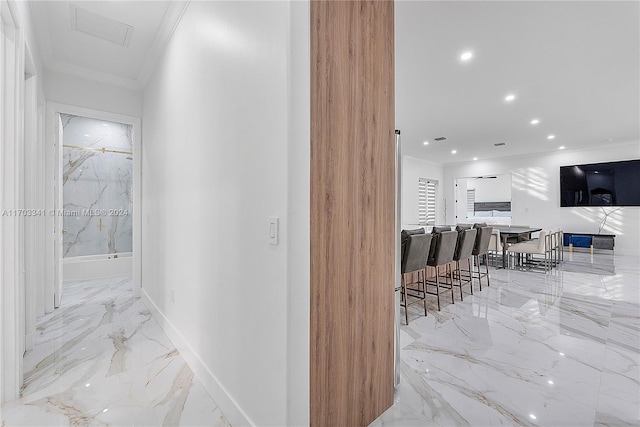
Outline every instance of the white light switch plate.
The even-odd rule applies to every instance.
[[[269,220],[269,231],[268,229],[269,235],[269,243],[273,245],[278,245],[279,241],[279,218],[277,217],[270,217]]]

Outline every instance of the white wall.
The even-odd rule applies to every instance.
[[[27,2],[18,2],[1,0],[0,5],[2,28],[0,36],[0,133],[0,210],[44,208],[43,178],[43,158],[42,125],[44,100],[42,84],[42,61],[34,35],[34,28]],[[44,233],[35,232],[44,222],[44,217],[3,216],[0,221],[0,402],[18,397],[23,373],[22,358],[24,351],[32,348],[36,316],[44,313],[44,288],[36,285],[43,282],[42,267],[44,263]]]
[[[443,166],[437,163],[409,156],[403,156],[402,171],[402,223],[403,227],[412,227],[418,225],[418,182],[419,178],[425,178],[437,181],[436,196],[437,209],[436,216],[436,224],[445,224],[445,207],[443,179]]]
[[[559,192],[559,167],[565,165],[623,160],[640,158],[640,144],[634,143],[581,151],[565,151],[528,156],[497,159],[444,166],[445,194],[453,194],[453,183],[456,177],[463,177],[507,173],[512,173],[512,223],[546,228],[560,226],[566,231],[596,233],[603,215],[602,208],[591,207],[561,208]],[[602,233],[616,234],[616,253],[636,255],[640,254],[640,207],[625,207],[611,215]],[[604,208],[609,211],[617,208]]]
[[[308,113],[308,5],[291,6],[290,2],[191,2],[176,30],[159,65],[144,90],[143,111],[143,292],[146,302],[232,424],[281,425],[303,424],[308,418],[308,247],[309,140]],[[280,245],[274,246],[268,243],[268,217],[280,217]],[[296,24],[290,28],[290,14],[296,15]],[[298,52],[302,56],[293,58],[290,52]]]
[[[136,117],[142,117],[142,93],[138,90],[133,90],[70,75],[45,68],[44,79],[44,90],[47,101],[112,113]]]

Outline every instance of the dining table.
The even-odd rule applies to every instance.
[[[537,228],[517,226],[510,226],[492,225],[492,228],[498,230],[502,239],[502,268],[507,268],[507,247],[509,238],[514,238],[524,237],[530,239],[532,233],[541,231],[541,228]]]

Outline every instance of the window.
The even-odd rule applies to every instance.
[[[436,190],[437,182],[435,181],[424,178],[419,178],[418,189],[418,221],[420,225],[435,225],[436,217]]]
[[[473,216],[474,216],[475,196],[475,189],[468,189],[467,192],[467,211],[466,216],[467,218]]]

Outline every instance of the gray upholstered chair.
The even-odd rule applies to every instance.
[[[463,298],[463,293],[462,286],[465,284],[470,284],[470,291],[473,295],[472,273],[471,269],[472,263],[471,259],[473,250],[474,250],[477,233],[477,229],[470,229],[462,230],[458,232],[457,244],[453,259],[456,265],[454,277],[458,279],[453,283],[460,288],[461,301]],[[465,260],[468,262],[468,276],[463,277],[461,272],[460,261]]]
[[[490,282],[488,266],[488,249],[492,233],[492,227],[479,227],[478,230],[472,255],[474,259],[474,265],[472,277],[478,279],[480,291],[482,290],[482,278],[487,278],[487,286],[489,286]],[[485,273],[481,273],[480,262],[481,256],[486,268]]]
[[[405,316],[406,324],[409,325],[409,316],[408,309],[410,305],[422,302],[424,306],[425,317],[427,314],[426,289],[426,272],[427,260],[432,240],[432,234],[416,234],[408,235],[406,239],[406,244],[401,261],[401,269],[402,301],[401,306],[405,308]],[[406,273],[418,272],[418,281],[408,284],[406,280]],[[414,301],[409,302],[410,296]],[[411,287],[408,285],[416,285]]]
[[[436,286],[436,292],[427,292],[437,296],[437,300],[438,310],[440,310],[440,277],[439,266],[445,266],[445,281],[444,285],[446,290],[451,290],[452,303],[455,303],[453,289],[453,276],[452,269],[450,264],[453,260],[457,241],[458,233],[455,231],[445,231],[433,234],[432,249],[432,254],[428,260],[427,265],[435,268],[435,280],[425,282],[429,285]],[[447,278],[449,279],[447,283]]]

